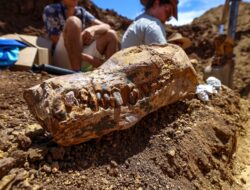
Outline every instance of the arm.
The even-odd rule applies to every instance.
[[[91,26],[83,30],[81,36],[82,34],[82,39],[84,44],[89,45],[95,38],[111,29],[111,27],[107,24],[104,23],[97,19],[95,19],[91,21]]]
[[[105,60],[97,58],[87,54],[83,53],[82,54],[82,60],[87,62],[91,64],[92,64],[93,67],[96,68],[100,66],[101,64],[102,66],[102,64]]]
[[[84,44],[87,45],[91,43],[94,39],[95,38],[104,33],[108,31],[111,27],[107,24],[104,23],[97,19],[95,19],[91,21],[92,26],[89,27],[85,29],[82,33],[82,39]],[[105,60],[97,58],[87,54],[82,53],[82,60],[92,64],[95,68],[99,67]]]
[[[110,25],[107,24],[100,21],[101,20],[95,19],[90,23],[93,25],[86,29],[92,30],[95,34],[95,36],[97,36],[106,32],[111,29]]]

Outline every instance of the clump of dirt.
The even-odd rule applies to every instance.
[[[196,98],[184,100],[159,110],[147,116],[132,128],[123,131],[115,132],[102,138],[70,147],[62,147],[57,145],[49,134],[43,130],[28,110],[22,96],[24,90],[54,76],[44,73],[38,73],[4,70],[0,70],[0,185],[0,189],[152,189],[209,189],[213,190],[220,189],[240,189],[242,184],[247,182],[246,176],[240,175],[243,167],[248,172],[247,161],[240,156],[247,156],[248,144],[244,141],[249,134],[248,130],[250,105],[248,100],[249,96],[249,86],[250,82],[249,73],[250,66],[247,62],[250,50],[248,42],[250,38],[249,16],[250,4],[241,2],[236,41],[235,55],[236,53],[235,86],[234,90],[224,87],[206,103],[202,102]],[[44,6],[53,1],[47,0],[36,1],[31,0],[20,1],[0,1],[0,34],[15,32],[45,36],[45,32],[41,18],[41,13]],[[178,27],[167,26],[169,33],[177,31],[193,40],[193,46],[187,50],[189,56],[197,58],[198,62],[195,67],[202,78],[202,70],[214,54],[213,39],[217,32],[215,15],[219,15],[222,6],[209,11],[189,25]],[[121,34],[131,21],[110,10],[102,10],[95,6],[89,1],[83,1],[82,4],[99,18],[108,23]],[[242,148],[237,148],[237,140]]]

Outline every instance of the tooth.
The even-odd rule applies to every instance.
[[[106,92],[103,96],[103,108],[106,109],[109,107],[110,103],[110,98],[108,94]]]
[[[134,90],[130,93],[129,100],[129,101],[131,105],[135,105],[137,101],[139,98],[139,91],[136,89],[132,89]]]
[[[128,102],[129,100],[129,94],[131,90],[129,86],[130,85],[126,85],[122,87],[121,86],[120,93],[122,97],[124,107]]]
[[[88,99],[88,93],[89,95],[88,91],[87,91],[84,89],[83,88],[80,92],[80,99],[83,103],[87,103]]]
[[[102,96],[100,92],[97,92],[96,95],[98,102],[102,102]]]
[[[135,87],[136,86],[132,83],[129,83],[128,86],[130,89],[131,92]]]
[[[59,99],[61,98],[57,98],[53,104],[53,109],[52,111],[54,116],[60,121],[65,120],[67,116],[66,109],[64,103]]]
[[[140,99],[141,98],[140,93],[138,89],[133,89],[133,92],[137,98],[138,99]]]
[[[114,94],[113,95],[115,100],[116,106],[120,106],[118,107],[122,106],[123,102],[123,100],[121,96],[120,92],[116,91],[112,93]]]
[[[111,107],[115,108],[116,107],[115,98],[111,96],[110,99],[110,103]]]
[[[131,93],[129,97],[129,102],[131,105],[135,105],[136,104],[136,100],[134,95],[131,91]]]
[[[164,87],[167,82],[165,79],[161,79],[160,81],[159,79],[159,85],[160,83],[161,87]]]
[[[75,99],[75,95],[73,91],[71,91],[66,94],[65,95],[64,99],[65,105],[69,107],[73,107],[75,103],[76,104],[78,105],[79,104],[76,98]]]
[[[155,82],[151,84],[151,89],[154,93],[158,88],[158,84]]]
[[[145,84],[141,86],[143,93],[147,96],[148,96],[150,91],[147,85],[148,84]]]
[[[96,95],[99,106],[104,107],[103,105],[104,105],[101,92],[97,92]]]
[[[90,97],[89,104],[88,104],[90,108],[94,111],[98,111],[99,109],[99,107],[97,99],[95,95],[96,94],[90,93]]]
[[[101,88],[101,91],[106,92],[111,92],[111,88],[110,87],[103,84]]]
[[[61,109],[55,110],[54,111],[54,116],[60,121],[62,121],[66,119],[67,115],[66,111],[62,108]]]

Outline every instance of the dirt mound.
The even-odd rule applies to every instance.
[[[249,127],[246,123],[249,118],[250,105],[248,100],[241,99],[238,93],[245,97],[249,97],[249,87],[250,81],[249,70],[250,66],[247,62],[250,50],[249,43],[250,36],[249,19],[250,3],[241,3],[238,27],[236,37],[237,45],[235,49],[236,59],[235,84],[236,92],[225,87],[206,104],[197,99],[187,100],[163,108],[156,112],[149,115],[131,129],[114,133],[97,140],[93,140],[76,146],[66,147],[60,147],[52,139],[50,134],[46,133],[30,114],[22,96],[24,90],[49,78],[54,77],[45,73],[37,74],[29,72],[15,72],[7,70],[0,70],[0,185],[0,189],[151,189],[169,189],[173,190],[182,189],[239,189],[234,178],[233,162],[235,157],[236,142],[239,134],[243,135],[248,134],[244,127]],[[0,1],[0,34],[12,32],[39,35],[45,35],[41,18],[42,8],[52,1],[46,0],[37,1],[33,0],[14,1]],[[189,55],[197,58],[199,62],[195,67],[202,77],[202,70],[209,61],[213,55],[213,39],[217,32],[216,25],[217,18],[213,16],[222,10],[222,6],[209,11],[189,25],[178,27],[168,26],[169,33],[178,31],[193,40],[193,46],[186,51]],[[84,1],[84,6],[102,20],[108,22],[121,34],[131,21],[110,10],[102,10],[93,5],[90,1]],[[242,154],[250,149],[243,149]],[[239,183],[246,182],[243,178]]]

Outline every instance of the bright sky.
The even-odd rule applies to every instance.
[[[172,19],[169,23],[173,24],[174,25],[181,25],[191,23],[194,18],[198,17],[211,8],[216,7],[225,3],[225,0],[179,0],[178,11],[178,22],[174,19]],[[120,15],[133,19],[141,12],[142,12],[143,8],[141,5],[139,0],[92,0],[96,5],[104,9],[112,9],[119,13]],[[245,2],[250,2],[250,0],[242,0]]]

